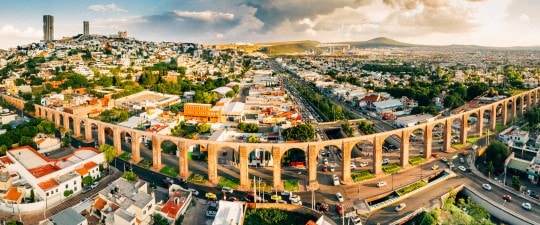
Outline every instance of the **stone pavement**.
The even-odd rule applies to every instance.
[[[5,221],[16,220],[20,221],[24,224],[39,224],[39,222],[44,220],[57,213],[69,207],[71,207],[81,202],[82,198],[88,198],[96,196],[101,189],[120,177],[122,173],[113,167],[111,166],[112,175],[106,177],[100,181],[98,187],[93,189],[87,193],[77,195],[53,207],[46,210],[46,212],[42,211],[39,211],[31,213],[10,213],[0,212],[1,219]]]

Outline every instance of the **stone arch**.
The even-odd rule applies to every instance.
[[[480,116],[478,111],[475,111],[467,114],[465,114],[464,119],[466,119],[467,133],[466,138],[469,137],[479,137],[482,135],[478,133],[479,129],[478,129],[481,124],[480,123]]]
[[[253,148],[248,151],[248,166],[257,167],[270,167],[274,165],[274,164],[273,155],[271,150],[264,148]]]
[[[494,125],[492,125],[492,129],[495,129],[497,124],[501,124],[501,126],[504,122],[503,113],[504,113],[503,106],[504,108],[504,103],[497,103],[495,107],[495,113],[492,112],[492,115],[495,115],[495,120],[493,121],[489,120],[494,123],[496,124]]]
[[[415,128],[411,133],[409,137],[409,159],[415,157],[419,156],[423,156],[425,152],[425,136],[426,132],[421,128]]]
[[[462,125],[463,121],[461,117],[457,117],[453,119],[451,123],[451,136],[450,141],[451,139],[451,144],[454,144],[461,143],[462,133],[461,135]]]
[[[434,153],[439,152],[443,152],[444,150],[444,144],[445,138],[444,140],[445,135],[444,134],[446,130],[445,124],[444,121],[436,121],[438,122],[432,126],[431,131],[431,152]]]
[[[530,100],[529,93],[526,93],[522,95],[522,99],[523,105],[522,103],[522,108],[520,108],[520,112],[525,112],[523,111],[529,110],[529,106]],[[522,114],[523,116],[523,113]]]
[[[299,148],[291,148],[284,150],[282,153],[281,160],[281,164],[282,168],[291,167],[296,167],[305,168],[306,165],[307,167],[308,160],[307,155],[308,157],[307,151],[306,153],[305,149]]]
[[[161,142],[161,146],[162,154],[177,155],[178,147],[176,143],[170,140],[166,139]]]
[[[219,150],[218,151],[218,163],[222,165],[231,165],[235,166],[238,165],[239,161],[239,149],[228,146],[221,146]]]
[[[383,162],[382,160],[383,165],[388,164],[386,162],[387,160],[389,165],[390,164],[395,163],[400,164],[400,156],[401,142],[401,138],[398,134],[393,134],[388,136],[384,137],[382,156]]]
[[[356,163],[358,167],[365,167],[371,165],[373,165],[373,160],[372,158],[374,154],[375,146],[373,142],[368,140],[360,140],[360,141],[356,143],[356,146],[360,152],[360,157],[355,161],[360,161],[360,163]]]

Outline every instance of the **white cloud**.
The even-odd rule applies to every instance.
[[[101,4],[91,5],[90,4],[89,9],[96,12],[126,12],[128,11],[119,7],[113,3],[107,5]]]
[[[3,25],[0,29],[0,40],[5,39],[33,39],[42,37],[42,31],[40,30],[35,29],[31,27],[28,27],[23,30],[21,30],[9,24],[5,24],[7,25]]]
[[[203,11],[199,12],[189,11],[174,10],[174,13],[181,19],[188,19],[201,21],[208,22],[217,22],[220,20],[224,20],[231,21],[235,18],[234,14],[210,11]]]
[[[104,19],[99,19],[95,21],[95,25],[97,26],[104,27],[115,27],[119,26],[132,24],[147,23],[149,22],[145,17],[141,16],[125,16],[123,17],[112,18]]]
[[[520,21],[526,23],[524,22],[529,22],[530,20],[529,16],[526,14],[521,14],[519,17],[519,19]]]

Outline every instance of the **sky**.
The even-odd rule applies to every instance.
[[[90,21],[90,34],[115,34],[119,31],[127,31],[128,36],[141,40],[158,41],[192,42],[204,44],[248,43],[301,40],[313,40],[323,42],[354,41],[363,41],[378,37],[385,37],[408,43],[436,45],[464,44],[507,47],[512,46],[540,46],[540,0],[534,0],[153,0],[87,0],[2,0],[0,11],[0,48],[5,49],[19,45],[37,42],[43,38],[43,15],[54,15],[54,39],[70,36],[74,36],[83,32],[83,21]]]

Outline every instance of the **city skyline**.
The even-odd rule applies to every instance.
[[[410,0],[406,1],[388,0],[346,0],[338,1],[308,0],[259,2],[252,0],[200,1],[190,0],[179,3],[171,0],[161,1],[157,3],[149,1],[106,1],[78,2],[58,0],[44,2],[32,0],[24,2],[7,1],[0,18],[0,50],[40,41],[43,37],[43,15],[51,15],[55,17],[54,22],[55,39],[82,34],[82,21],[89,21],[91,25],[91,34],[115,34],[119,31],[127,31],[128,36],[142,40],[157,41],[193,42],[207,44],[216,44],[240,42],[263,42],[305,40],[313,40],[322,42],[361,41],[383,36],[403,42],[418,44],[442,45],[459,44],[505,47],[518,46],[540,46],[540,41],[537,37],[540,33],[536,28],[540,23],[540,15],[534,12],[540,9],[540,2],[532,0],[521,1],[503,0],[459,0],[453,1],[431,0]],[[21,12],[25,12],[25,16],[21,18]]]

